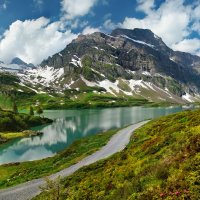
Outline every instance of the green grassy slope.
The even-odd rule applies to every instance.
[[[200,110],[192,111],[183,112],[154,120],[136,131],[133,136],[128,146],[124,151],[117,154],[106,160],[101,161],[87,167],[83,168],[63,181],[64,189],[60,199],[103,200],[119,200],[136,199],[141,200],[162,199],[173,200],[171,199],[186,200],[196,200],[200,199]],[[49,198],[48,194],[43,193],[35,199],[42,199],[44,200]]]
[[[23,93],[21,93],[15,96],[16,101],[17,105],[20,110],[29,109],[30,106],[37,107],[35,106],[39,103],[43,108],[44,109],[58,109],[87,108],[91,108],[114,107],[134,106],[147,105],[151,105],[151,103],[146,100],[141,98],[127,97],[115,97],[111,95],[107,94],[97,94],[90,91],[81,90],[79,91],[69,90],[65,95],[52,94],[52,95],[46,94],[30,94],[30,95]],[[12,101],[11,97],[10,97],[6,95],[0,94],[0,107],[11,110],[12,108],[13,101]]]
[[[93,108],[112,107],[135,106],[145,105],[149,105],[150,103],[149,101],[143,98],[139,98],[126,96],[121,94],[116,97],[110,94],[106,93],[106,89],[99,87],[92,87],[86,86],[84,82],[79,83],[77,82],[74,89],[67,89],[62,93],[57,93],[52,90],[49,94],[49,88],[43,88],[44,92],[40,93],[34,92],[31,88],[20,83],[20,81],[18,77],[12,74],[0,72],[0,107],[10,110],[12,110],[13,100],[15,100],[19,110],[29,109],[30,105],[34,107],[39,104],[45,109],[61,109],[84,108]],[[76,90],[78,86],[79,90]]]
[[[0,94],[0,107],[3,107],[5,109],[12,109],[12,102],[11,98],[5,95]]]

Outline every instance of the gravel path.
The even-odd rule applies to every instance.
[[[98,151],[78,162],[78,163],[71,166],[57,173],[50,176],[51,180],[59,176],[64,177],[68,176],[72,174],[79,169],[84,166],[94,163],[99,160],[104,159],[124,149],[129,142],[132,134],[134,130],[138,128],[148,122],[149,121],[144,121],[139,123],[128,126],[128,127],[121,130],[113,136],[111,138],[109,142],[103,147]],[[2,190],[0,190],[0,200],[29,200],[40,193],[40,192],[39,185],[40,187],[43,183],[44,185],[44,180],[45,179],[42,178],[34,180],[6,189]]]

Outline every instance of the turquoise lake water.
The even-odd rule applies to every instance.
[[[18,139],[12,141],[0,147],[0,164],[15,162],[29,161],[33,160],[37,160],[52,156],[61,151],[67,147],[75,141],[81,138],[111,129],[121,128],[127,125],[139,122],[140,121],[152,118],[155,118],[177,112],[182,110],[182,107],[151,108],[139,107],[130,107],[126,108],[115,108],[99,109],[77,110],[52,110],[44,112],[44,116],[56,120],[51,124],[46,126],[42,126],[33,128],[35,130],[41,130],[44,134],[40,136],[30,137]]]

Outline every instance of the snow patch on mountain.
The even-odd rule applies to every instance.
[[[100,72],[95,70],[92,68],[91,69],[92,71],[98,74],[103,77],[105,77],[105,75],[101,73]]]
[[[116,96],[115,92],[119,93],[120,90],[118,86],[118,81],[115,81],[114,83],[106,79],[107,80],[104,80],[98,83],[100,84],[97,84],[101,87],[105,88],[107,92],[108,92],[114,95],[115,96]]]
[[[90,87],[93,87],[98,86],[97,83],[89,81],[82,76],[81,77],[81,78],[86,85]]]
[[[33,88],[29,87],[22,82],[21,82],[18,84],[29,89],[35,92],[35,93],[39,93],[38,90],[37,90]]]
[[[52,83],[54,83],[61,78],[64,74],[64,68],[62,68],[56,69],[52,67],[47,66],[45,67],[39,67],[35,69],[33,69],[27,70],[22,73],[18,73],[18,75],[23,79],[20,79],[24,82],[30,82],[34,85],[39,84],[41,84],[45,86],[49,86],[53,87]]]
[[[116,49],[118,49],[116,47],[110,44],[108,44],[111,48]]]
[[[155,34],[154,33],[154,38],[159,40],[160,38]]]
[[[122,79],[121,81],[125,83],[131,90],[132,91],[126,91],[120,88],[119,84],[119,80],[117,80],[114,82],[112,82],[106,79],[102,81],[94,82],[89,81],[87,80],[83,77],[81,77],[85,84],[90,87],[99,87],[103,88],[109,93],[115,96],[116,96],[120,93],[128,96],[132,96],[135,94],[136,94],[142,97],[147,98],[152,101],[151,97],[147,96],[149,94],[143,94],[142,89],[144,89],[153,92],[154,94],[156,93],[159,99],[167,99],[165,98],[171,99],[175,97],[175,96],[168,91],[165,90],[158,87],[152,83],[151,82],[147,82],[140,80],[126,80]]]
[[[154,48],[154,45],[147,43],[143,41],[133,39],[125,35],[121,35],[121,37],[125,38],[134,42],[148,46],[152,48]]]
[[[151,77],[152,76],[150,72],[145,71],[141,73],[146,76],[150,76]]]
[[[187,93],[181,97],[183,98],[181,99],[185,99],[187,101],[191,103],[194,102],[194,97],[192,96],[188,93]]]
[[[81,67],[82,68],[83,67],[81,62],[81,58],[77,57],[79,56],[73,55],[72,59],[70,63],[77,67]]]
[[[129,83],[130,88],[134,91],[137,90],[138,87],[142,87],[148,89],[148,87],[146,86],[144,81],[140,80],[130,80]]]

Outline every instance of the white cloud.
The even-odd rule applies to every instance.
[[[36,7],[40,9],[41,10],[44,3],[43,0],[33,0],[34,3]]]
[[[146,1],[142,0],[137,0],[139,4],[136,10],[146,13],[146,15],[143,19],[131,18],[126,17],[124,21],[120,27],[133,29],[134,28],[147,28],[152,30],[156,34],[162,38],[167,45],[175,50],[186,51],[195,54],[199,53],[198,49],[200,48],[199,39],[190,39],[192,40],[187,39],[194,30],[200,33],[200,1],[197,1],[193,4],[187,5],[184,0],[167,0],[162,3],[159,8],[155,9],[153,0]]]
[[[138,4],[139,4],[136,9],[139,11],[141,11],[148,14],[149,13],[153,11],[151,10],[155,7],[154,2],[154,0],[137,0]]]
[[[200,32],[200,0],[196,0],[194,4],[186,5],[184,0],[165,0],[159,7],[155,7],[155,0],[137,0],[138,4],[136,11],[145,13],[145,17],[142,19],[126,17],[122,23],[113,23],[110,18],[112,14],[105,15],[104,18],[105,21],[102,27],[97,28],[91,27],[88,21],[82,21],[80,18],[88,14],[92,15],[92,9],[99,1],[104,5],[108,4],[108,0],[101,1],[97,0],[61,0],[61,20],[53,23],[48,19],[43,17],[33,20],[17,21],[11,24],[8,30],[5,31],[3,36],[0,36],[0,60],[8,62],[14,57],[19,57],[25,61],[36,64],[40,63],[43,59],[56,53],[64,48],[73,39],[78,35],[71,33],[71,29],[81,28],[83,34],[90,34],[99,31],[103,28],[109,31],[118,27],[134,29],[132,28],[149,28],[164,40],[164,42],[175,50],[186,51],[192,53],[200,54],[200,48],[199,39],[188,39],[192,31]],[[43,6],[43,0],[32,0],[39,7]],[[7,9],[8,0],[4,0],[4,4],[0,5],[0,9]],[[65,27],[70,27],[70,29]]]
[[[44,59],[56,53],[65,48],[65,46],[75,38],[78,36],[70,31],[78,27],[84,28],[83,33],[88,34],[95,32],[100,30],[98,28],[94,28],[87,26],[88,22],[86,21],[80,21],[80,17],[81,17],[91,12],[91,10],[98,0],[61,0],[61,17],[60,21],[55,22],[51,23],[49,19],[42,17],[34,20],[16,21],[11,24],[8,30],[5,31],[3,35],[0,36],[0,59],[7,63],[10,62],[13,57],[18,57],[22,59],[26,62],[30,62],[34,64],[38,64]],[[39,9],[43,4],[43,0],[32,0]]]
[[[0,10],[7,10],[8,5],[8,1],[6,0],[1,4],[0,5]]]
[[[196,52],[200,53],[200,39],[196,39],[197,38],[193,39],[185,39],[182,41],[178,43],[173,45],[173,49],[178,51],[189,52],[193,54],[198,53]]]
[[[66,44],[77,36],[70,31],[60,32],[60,22],[50,23],[49,19],[42,17],[35,20],[26,20],[23,22],[18,20],[10,25],[9,29],[5,31],[3,37],[0,41],[0,60],[3,60],[5,62],[9,62],[14,57],[19,57],[26,62],[30,62],[36,64],[40,63],[43,59],[56,53],[65,48]]]
[[[193,30],[199,33],[200,35],[200,1],[198,1],[198,3],[196,7],[194,8],[193,9],[192,16],[191,14],[192,20],[194,20],[194,22],[192,26],[192,30]]]
[[[106,30],[107,31],[113,30],[114,29],[118,27],[118,24],[113,23],[111,19],[107,19],[104,23],[103,26]]]
[[[5,11],[7,8],[7,4],[5,2],[2,6]]]
[[[85,35],[95,33],[93,32],[98,32],[101,30],[98,28],[93,28],[89,26],[85,27],[85,28],[82,33],[83,34]]]
[[[98,0],[62,0],[61,3],[63,15],[63,20],[72,20],[78,17],[81,17],[89,13],[92,7],[96,4]]]

